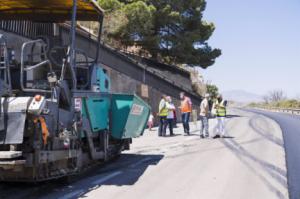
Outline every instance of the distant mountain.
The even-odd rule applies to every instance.
[[[258,102],[262,101],[262,96],[252,93],[242,90],[230,90],[232,91],[228,91],[222,92],[223,98],[230,101],[240,102],[243,103]]]

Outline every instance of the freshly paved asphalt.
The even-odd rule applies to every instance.
[[[290,199],[300,199],[300,116],[296,115],[281,113],[275,112],[271,112],[259,110],[249,110],[255,113],[261,114],[270,118],[277,122],[280,126],[283,132],[284,146],[285,147],[287,166],[288,184]]]

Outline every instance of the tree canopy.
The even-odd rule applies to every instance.
[[[207,93],[210,95],[211,99],[216,99],[219,93],[219,90],[217,86],[215,85],[208,84],[206,85],[207,89]]]
[[[98,0],[100,5],[106,12],[105,36],[107,40],[113,39],[118,42],[121,46],[126,47],[135,46],[148,53],[154,58],[161,58],[165,62],[179,65],[184,64],[191,66],[198,66],[205,68],[212,65],[221,54],[221,50],[210,47],[207,42],[215,30],[214,23],[209,23],[203,20],[203,13],[206,7],[206,0]]]

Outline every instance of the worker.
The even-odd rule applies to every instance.
[[[214,137],[219,137],[223,138],[228,135],[227,134],[225,128],[226,109],[227,101],[223,99],[222,95],[218,95],[215,104],[217,120],[217,135]]]
[[[190,98],[186,96],[184,92],[181,92],[180,95],[181,102],[181,106],[179,107],[181,111],[182,120],[184,131],[184,132],[186,135],[190,135],[189,121],[191,112],[192,112],[192,103]]]
[[[148,120],[148,125],[149,131],[152,131],[152,129],[154,125],[154,118],[153,113],[150,113]]]
[[[200,134],[200,138],[205,138],[209,137],[209,113],[209,96],[210,96],[209,94],[205,94],[205,96],[200,105],[200,115],[201,125]],[[205,131],[205,136],[204,134]]]
[[[173,112],[174,116],[173,125],[174,128],[177,128],[177,116],[176,109],[174,109]]]
[[[170,133],[170,136],[174,136],[173,130],[174,116],[175,105],[173,104],[172,99],[169,95],[167,98],[167,103],[166,101],[168,110],[167,120]]]
[[[160,121],[159,125],[158,136],[160,136],[164,137],[166,134],[167,122],[167,118],[168,112],[166,100],[166,95],[162,95],[159,105],[159,109],[158,114]]]

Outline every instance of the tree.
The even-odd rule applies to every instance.
[[[207,84],[207,93],[210,95],[211,99],[216,99],[219,93],[219,90],[217,86],[215,85]]]
[[[106,10],[111,21],[117,21],[121,23],[106,28],[108,38],[112,38],[119,41],[125,47],[134,45],[148,52],[154,58],[161,57],[164,62],[175,64],[187,64],[190,66],[198,66],[205,68],[212,65],[221,54],[221,50],[212,48],[208,45],[207,41],[211,36],[215,29],[214,23],[209,23],[203,20],[203,13],[206,7],[206,0],[98,0],[99,4]],[[116,20],[117,16],[117,11],[125,16],[124,20]]]
[[[270,96],[269,95],[265,95],[262,97],[265,104],[269,104],[270,100]]]
[[[120,1],[116,0],[98,0],[98,2],[104,10],[108,11],[109,12],[110,12],[120,9],[123,5]]]
[[[283,100],[287,98],[286,97],[285,93],[281,90],[272,90],[274,91],[270,91],[269,94],[269,98],[271,102],[278,102]]]
[[[286,97],[285,93],[281,90],[275,90],[271,91],[262,97],[262,98],[264,102],[264,104],[277,103],[282,101],[286,99]]]

